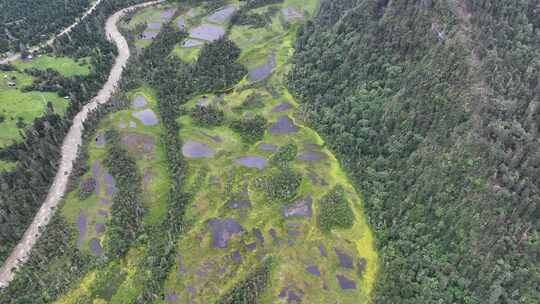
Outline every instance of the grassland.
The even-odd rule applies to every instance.
[[[316,12],[318,0],[300,1],[287,0],[278,8],[291,6],[304,9],[304,18],[288,21],[279,13],[273,17],[271,25],[261,29],[255,29],[245,26],[234,26],[228,35],[242,50],[240,62],[250,69],[265,63],[270,51],[276,55],[276,65],[271,75],[265,80],[253,84],[247,76],[228,95],[203,94],[225,113],[225,124],[214,127],[203,127],[196,125],[188,113],[177,118],[181,128],[178,135],[184,142],[193,141],[204,143],[215,152],[212,157],[190,158],[185,190],[194,193],[194,198],[187,210],[186,219],[191,224],[189,231],[181,235],[176,246],[177,258],[165,282],[165,301],[162,297],[153,303],[213,303],[245,276],[266,257],[273,257],[275,261],[269,285],[260,297],[261,303],[286,303],[288,298],[278,296],[286,288],[302,298],[302,303],[368,303],[376,278],[378,263],[372,234],[363,211],[361,198],[322,139],[303,122],[298,110],[299,106],[287,89],[286,76],[289,70],[296,30],[300,24]],[[132,303],[141,287],[137,275],[145,270],[138,269],[147,250],[141,242],[135,244],[124,258],[109,261],[102,267],[90,272],[56,303]],[[108,128],[117,128],[122,134],[133,133],[151,136],[156,139],[155,151],[149,155],[133,150],[141,175],[150,167],[154,175],[143,194],[148,211],[144,218],[145,226],[161,222],[166,211],[165,196],[169,184],[162,145],[159,141],[161,125],[119,128],[120,124],[129,125],[134,109],[127,109],[109,115],[102,121],[96,135]],[[275,152],[259,150],[258,143],[267,143],[279,146],[295,143],[300,152],[315,151],[325,156],[316,162],[295,159],[288,165],[303,176],[295,199],[284,202],[270,202],[255,181],[264,177],[277,169],[268,164],[263,170],[241,166],[235,162],[238,157],[255,156],[270,159]],[[323,232],[318,226],[319,200],[336,185],[341,185],[345,190],[345,196],[353,211],[355,220],[353,227]],[[292,119],[299,131],[280,135],[266,131],[262,140],[253,144],[246,144],[239,134],[231,129],[226,123],[246,116],[262,114],[271,124],[284,114]],[[99,204],[98,196],[92,195],[84,201],[79,200],[77,189],[68,194],[62,212],[70,224],[76,225],[80,210],[84,209],[88,215],[87,224],[89,230],[98,222],[107,225],[108,219],[94,215],[98,209],[109,208]],[[226,248],[213,248],[209,219],[233,219],[244,228],[241,233],[232,235]],[[312,197],[312,215],[284,217],[282,207],[305,196]],[[142,94],[149,102],[148,106],[157,113],[155,95],[151,88],[143,87],[128,93],[130,99]],[[105,158],[105,150],[92,142],[88,143],[89,159],[87,165],[91,168],[95,161]],[[258,94],[262,101],[262,106],[240,111],[236,109],[252,94]],[[187,61],[196,59],[198,51],[177,46],[173,54]],[[92,255],[88,242],[92,238],[99,238],[102,244],[106,244],[107,234],[107,229],[101,234],[89,233],[80,249]],[[235,209],[225,206],[229,199],[249,198],[252,207]],[[160,10],[141,11],[130,20],[135,23],[151,20]],[[337,274],[345,276],[356,284],[356,289],[342,289],[336,278]],[[187,27],[200,24],[208,13],[198,9]],[[351,267],[343,267],[335,249],[344,252],[355,264]],[[192,97],[184,106],[188,109],[195,107],[203,95]],[[291,104],[291,108],[278,112],[272,110],[284,102]],[[313,275],[305,269],[314,264],[320,272],[320,276]],[[236,250],[241,254],[241,262],[232,261],[231,256]],[[253,232],[259,228],[264,239],[260,240]],[[326,250],[326,256],[320,253],[321,244]],[[291,235],[290,230],[300,230],[299,234]],[[359,261],[365,262],[365,268],[358,266]],[[268,9],[264,7],[255,11],[261,13]],[[271,229],[277,233],[275,239],[270,233]],[[255,248],[249,249],[246,244],[255,244]],[[92,173],[88,172],[82,179],[90,177]]]
[[[282,115],[290,116],[299,128],[298,132],[282,135],[274,135],[267,131],[260,142],[283,146],[292,142],[302,150],[305,144],[315,144],[321,147],[318,151],[327,156],[323,161],[293,161],[291,167],[304,176],[298,192],[297,198],[309,195],[313,198],[313,214],[318,214],[318,200],[336,184],[345,187],[347,199],[353,208],[356,220],[353,228],[323,233],[317,228],[317,216],[285,218],[282,213],[282,206],[269,203],[264,194],[255,185],[255,181],[272,168],[261,170],[239,166],[234,159],[243,156],[256,156],[269,159],[273,153],[259,150],[256,146],[243,143],[239,135],[225,126],[206,128],[195,126],[189,114],[178,119],[182,126],[179,136],[185,141],[192,140],[204,143],[216,151],[212,158],[190,159],[190,177],[187,189],[200,189],[195,196],[193,207],[188,210],[188,219],[194,223],[190,232],[180,238],[177,252],[184,253],[171,271],[166,286],[166,292],[177,297],[176,302],[213,303],[227,290],[248,274],[263,256],[272,256],[277,258],[270,285],[262,296],[261,303],[287,301],[277,296],[286,288],[302,295],[302,303],[326,303],[338,301],[342,303],[368,303],[377,272],[377,257],[370,228],[363,213],[361,198],[352,186],[338,162],[316,133],[303,124],[301,117],[296,115],[297,104],[286,88],[285,81],[293,49],[292,45],[298,25],[295,21],[286,22],[280,13],[272,18],[272,24],[264,28],[254,29],[247,26],[236,26],[232,28],[229,36],[242,50],[240,61],[250,69],[265,63],[271,50],[276,53],[276,66],[271,77],[255,85],[246,78],[238,84],[234,92],[224,96],[218,107],[224,111],[228,121],[238,119],[247,114],[233,111],[252,93],[263,95],[264,107],[250,110],[251,115],[260,114],[273,123]],[[211,247],[212,235],[208,223],[214,218],[233,218],[244,228],[244,232],[231,238],[226,249]],[[363,258],[367,265],[360,276],[352,270],[341,267],[333,248],[341,250],[351,256]],[[248,210],[234,210],[223,205],[227,201],[246,191],[253,206]],[[304,9],[305,19],[314,14],[317,8],[317,1],[285,1],[282,7],[294,6]],[[336,279],[335,274],[345,275],[358,283],[358,289],[342,290]],[[275,114],[271,109],[285,101],[294,106],[290,109]],[[301,236],[290,236],[291,224],[300,224]],[[317,265],[321,277],[310,274],[306,271],[307,265]],[[230,260],[234,251],[241,252],[242,262],[238,264]],[[261,242],[250,232],[254,229],[261,229],[265,240]],[[328,251],[328,257],[321,256],[317,247],[322,244]],[[186,103],[187,108],[194,107],[201,95]],[[272,229],[278,233],[277,241],[268,233]],[[256,243],[256,249],[247,249],[246,244]],[[208,135],[221,137],[219,142],[210,139]],[[315,175],[319,183],[309,179],[308,175]],[[195,297],[185,290],[196,290]],[[200,176],[208,176],[201,185]],[[206,95],[211,101],[214,95]]]
[[[18,60],[13,63],[18,69],[22,71],[27,68],[35,68],[41,70],[51,69],[55,70],[59,72],[64,76],[68,77],[78,75],[88,75],[90,72],[90,67],[88,64],[87,59],[81,59],[78,61],[68,57],[57,57],[49,55],[40,55],[30,60]]]
[[[12,63],[18,71],[0,72],[0,130],[0,148],[4,147],[20,140],[22,135],[20,133],[25,125],[32,123],[34,119],[42,115],[46,108],[47,102],[51,102],[56,113],[63,115],[68,105],[68,101],[55,93],[34,91],[24,92],[20,89],[32,83],[33,77],[23,72],[26,68],[35,68],[40,70],[51,69],[56,70],[66,77],[78,75],[88,75],[91,68],[84,58],[79,62],[67,57],[55,57],[48,55],[42,55],[30,60],[18,60]],[[15,163],[4,161],[0,161],[0,170],[8,170],[14,167]],[[10,84],[15,84],[15,86],[10,86]]]
[[[14,72],[2,72],[0,80],[0,116],[4,116],[4,121],[0,123],[1,132],[0,133],[0,148],[20,139],[20,129],[16,124],[20,120],[26,124],[32,123],[33,120],[44,112],[47,102],[51,102],[58,113],[63,113],[67,106],[67,102],[55,93],[31,91],[22,93],[21,88],[32,83],[32,77],[20,72],[12,71]],[[10,82],[16,83],[16,87],[11,87],[7,84]],[[14,80],[7,80],[13,77],[17,78]],[[4,79],[4,75],[8,77]]]

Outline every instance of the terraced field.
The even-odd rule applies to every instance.
[[[244,79],[225,93],[199,95],[186,102],[177,121],[181,126],[178,135],[183,142],[182,153],[188,163],[187,181],[183,189],[193,194],[185,215],[188,226],[174,245],[175,262],[166,275],[164,294],[157,297],[154,303],[225,303],[255,277],[263,287],[258,293],[259,303],[367,303],[376,278],[377,260],[372,234],[362,209],[362,201],[324,141],[303,121],[299,106],[287,89],[286,79],[290,66],[295,34],[300,25],[316,13],[318,1],[285,0],[281,3],[254,9],[248,13],[266,16],[267,25],[260,27],[234,25],[226,32],[230,16],[241,7],[239,2],[232,2],[217,11],[208,11],[200,7],[178,7],[166,6],[141,10],[126,24],[132,27],[145,23],[155,32],[167,21],[189,33],[190,37],[176,47],[172,54],[187,62],[196,60],[202,45],[225,35],[241,48],[240,62],[250,70]],[[101,263],[73,284],[73,288],[59,299],[56,303],[132,303],[140,292],[143,277],[149,272],[143,267],[148,250],[144,245],[148,234],[141,235],[124,257],[106,260],[104,256],[111,239],[112,202],[118,192],[117,183],[105,164],[107,157],[107,129],[118,131],[121,144],[135,161],[138,175],[142,177],[140,199],[146,210],[142,225],[149,228],[163,221],[167,214],[166,195],[171,184],[162,137],[164,133],[155,91],[147,85],[128,92],[129,108],[105,116],[87,144],[89,170],[81,179],[81,184],[68,194],[61,208],[61,213],[68,223],[78,231],[78,237],[72,240],[74,246]],[[200,119],[209,113],[218,113],[211,119]],[[152,39],[144,43],[138,47],[146,47]]]

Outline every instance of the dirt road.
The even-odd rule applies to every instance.
[[[69,26],[67,27],[58,34],[51,38],[43,44],[32,47],[28,50],[31,53],[37,51],[41,48],[45,46],[51,46],[55,40],[64,35],[68,33],[82,21],[90,15],[103,0],[97,0],[83,15],[82,17]],[[7,58],[0,60],[0,64],[5,64],[11,61],[20,59],[21,55],[20,52],[12,55]]]

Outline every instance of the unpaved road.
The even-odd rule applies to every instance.
[[[53,183],[46,198],[46,199],[20,241],[9,256],[0,270],[0,287],[6,287],[13,278],[14,274],[12,270],[16,268],[26,261],[32,248],[40,236],[39,228],[48,224],[55,211],[56,207],[61,200],[66,190],[68,179],[72,169],[74,160],[76,159],[79,147],[82,143],[82,139],[83,123],[86,119],[89,112],[93,110],[100,104],[108,102],[119,80],[130,55],[128,44],[124,37],[120,33],[116,25],[122,16],[131,10],[164,2],[166,0],[158,0],[135,5],[121,10],[109,17],[106,23],[106,31],[108,38],[114,42],[118,49],[118,55],[112,68],[108,79],[104,86],[92,100],[86,105],[82,109],[75,117],[72,125],[68,133],[63,142],[61,162]]]
[[[43,44],[32,47],[28,50],[31,53],[37,51],[44,46],[51,46],[56,39],[70,32],[76,26],[82,21],[90,15],[103,0],[97,0],[83,15],[82,17],[69,26],[67,27],[58,34],[51,38]],[[0,60],[0,64],[5,64],[11,61],[20,59],[20,52],[12,55],[7,58]]]

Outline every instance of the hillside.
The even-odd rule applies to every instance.
[[[339,0],[324,1],[319,15],[301,31],[297,40],[293,71],[289,76],[289,84],[302,103],[301,109],[310,125],[321,133],[365,196],[366,211],[375,232],[382,265],[375,292],[375,303],[537,303],[540,299],[538,288],[540,280],[538,231],[540,215],[538,121],[540,110],[538,106],[539,18],[534,9],[538,7],[536,1],[469,1],[441,2],[369,1]]]

